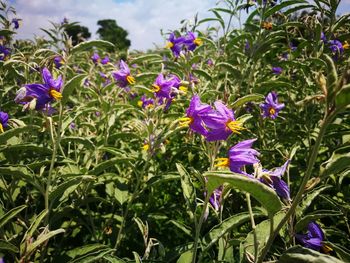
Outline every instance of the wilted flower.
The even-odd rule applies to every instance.
[[[101,60],[99,55],[97,54],[99,53],[94,53],[91,57],[92,60],[94,64],[98,64],[100,61]]]
[[[18,29],[20,26],[22,20],[17,18],[13,18],[11,22],[14,26],[14,29]]]
[[[282,73],[283,69],[280,67],[272,67],[272,73],[278,75]]]
[[[200,38],[196,37],[194,33],[189,31],[185,39],[184,43],[187,47],[188,50],[192,51],[198,46],[202,45],[202,40]]]
[[[261,24],[261,28],[268,30],[271,30],[273,28],[273,24],[270,22],[263,21]]]
[[[139,104],[137,105],[143,108],[150,108],[154,106],[154,100],[151,98],[147,98],[144,94],[140,99],[137,104]]]
[[[130,70],[127,64],[122,60],[120,60],[119,69],[120,67],[119,71],[115,72],[113,72],[113,76],[119,86],[123,88],[129,85],[131,85],[135,84],[135,78],[131,76]]]
[[[176,37],[175,33],[171,33],[169,37],[168,41],[166,45],[167,48],[170,48],[174,56],[177,57],[179,56],[182,49],[182,46],[185,40],[185,38],[183,37]]]
[[[186,111],[186,117],[180,119],[180,126],[185,127],[183,126],[188,126],[194,131],[205,136],[206,136],[208,132],[205,127],[204,124],[204,119],[208,116],[206,115],[212,111],[212,110],[211,106],[207,104],[202,104],[198,95],[194,95],[191,100],[188,108]]]
[[[173,77],[165,79],[162,73],[160,73],[157,77],[155,81],[152,85],[152,89],[156,96],[156,97],[161,98],[171,99],[171,88],[174,86],[175,82]]]
[[[324,238],[325,240],[324,234],[320,226],[315,222],[312,221],[308,223],[307,229],[307,233],[305,234],[296,234],[295,236],[296,238],[304,247],[319,251],[323,248],[323,251],[328,252],[332,250],[331,248],[324,244],[323,245]]]
[[[59,69],[64,63],[64,61],[62,57],[60,56],[56,56],[54,59],[54,63],[56,68]]]
[[[265,99],[265,103],[260,104],[260,108],[263,110],[263,114],[262,115],[264,118],[269,117],[272,119],[274,119],[277,117],[280,110],[285,107],[285,104],[283,103],[278,103],[278,97],[276,92],[270,92]]]
[[[5,61],[7,59],[11,52],[11,49],[5,46],[1,45],[0,46],[0,61]]]
[[[106,64],[110,62],[110,60],[108,56],[106,56],[101,60],[101,64],[105,65]]]
[[[233,133],[240,134],[240,130],[244,129],[241,122],[235,119],[233,110],[230,109],[220,101],[216,101],[214,104],[217,111],[212,111],[208,116],[205,121],[205,123],[210,130],[207,135],[206,139],[209,141],[225,140]]]
[[[62,97],[61,90],[63,83],[61,75],[55,80],[47,68],[42,69],[42,77],[45,84],[28,84],[23,87],[17,91],[17,95],[15,99],[16,103],[24,104],[26,108],[34,109],[39,110],[44,109],[45,105],[55,100],[60,100]]]
[[[215,211],[219,211],[221,204],[222,194],[223,186],[219,186],[221,187],[216,188],[213,192],[209,199],[210,204],[212,205],[215,210]]]
[[[275,190],[278,195],[279,196],[283,199],[289,201],[290,199],[290,191],[288,186],[282,179],[282,177],[286,170],[290,162],[288,159],[282,167],[275,168],[275,169],[271,171],[264,169],[263,169],[261,174],[260,181],[261,181]]]
[[[228,154],[228,158],[220,158],[216,159],[217,164],[215,165],[218,167],[229,167],[232,172],[238,173],[254,178],[254,177],[241,170],[245,165],[251,165],[259,162],[259,159],[257,157],[260,153],[254,149],[251,148],[253,143],[257,140],[255,139],[249,139],[238,143],[229,150]]]
[[[3,133],[4,132],[4,128],[7,128],[8,124],[8,121],[9,117],[7,113],[5,112],[0,111],[0,133]]]

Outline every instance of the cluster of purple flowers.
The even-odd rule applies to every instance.
[[[175,57],[178,57],[181,53],[183,51],[192,51],[202,44],[202,40],[200,38],[196,37],[194,33],[192,32],[188,32],[187,35],[183,36],[178,36],[178,37],[172,32],[169,37],[168,40],[166,47],[171,49],[172,52]]]
[[[0,45],[0,61],[4,61],[8,58],[11,53],[11,49],[7,47],[4,45]]]
[[[92,60],[95,65],[99,64],[100,62],[103,65],[105,65],[109,63],[110,61],[109,57],[107,56],[105,56],[102,60],[99,55],[99,54],[95,52],[91,57]]]

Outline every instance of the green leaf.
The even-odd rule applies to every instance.
[[[196,193],[191,178],[189,174],[183,166],[182,164],[176,163],[176,166],[179,173],[180,174],[182,191],[183,191],[183,195],[186,201],[186,204],[190,213],[191,217],[192,217],[196,210],[197,205],[196,204]]]
[[[147,54],[145,55],[139,56],[134,59],[131,60],[132,65],[133,64],[137,64],[141,63],[145,61],[152,60],[156,60],[163,59],[161,58],[163,57],[158,54]]]
[[[0,251],[9,251],[14,253],[18,253],[19,251],[17,247],[11,243],[5,240],[0,240]]]
[[[28,229],[23,237],[21,244],[22,242],[22,244],[27,240],[32,237],[34,233],[40,224],[41,222],[48,213],[48,210],[43,210],[34,220]]]
[[[327,83],[328,97],[328,101],[332,102],[335,95],[338,78],[337,71],[334,62],[332,58],[326,54],[323,54],[322,59],[326,62],[328,70],[327,71]]]
[[[108,246],[102,244],[98,244],[98,243],[96,244],[90,244],[83,246],[78,247],[71,250],[67,252],[67,255],[72,258],[75,259],[76,257],[86,255],[92,252],[102,250],[108,248]]]
[[[222,237],[228,232],[237,227],[243,224],[248,221],[249,221],[250,217],[251,216],[247,213],[241,213],[232,216],[224,220],[219,224],[215,226],[207,233],[203,239],[202,243],[204,244],[204,251],[206,251],[217,242]]]
[[[135,263],[142,263],[142,262],[141,258],[137,252],[133,251],[132,253],[133,253],[135,261]]]
[[[336,258],[310,249],[304,248],[298,245],[298,246],[293,247],[284,252],[284,254],[280,257],[278,262],[283,263],[296,263],[294,262],[303,263],[342,263],[342,261],[341,261]]]
[[[102,162],[97,165],[90,171],[89,170],[89,174],[96,175],[100,174],[101,173],[105,170],[112,166],[113,166],[119,163],[125,163],[130,162],[134,160],[133,158],[123,157],[117,157],[113,158],[104,162]]]
[[[64,194],[66,194],[67,189],[72,187],[73,186],[78,187],[79,184],[85,181],[90,181],[94,179],[94,177],[92,176],[85,175],[83,176],[76,177],[73,179],[69,180],[62,183],[58,186],[49,194],[49,198],[50,202],[54,202],[57,198],[62,198],[60,197]]]
[[[337,92],[335,100],[336,106],[339,109],[344,108],[349,105],[350,105],[350,84],[348,84],[344,86],[338,91],[340,92]]]
[[[299,206],[297,206],[296,211],[297,216],[302,216],[309,207],[314,199],[320,195],[320,193],[327,189],[331,188],[333,186],[327,185],[315,189],[304,198]]]
[[[27,131],[32,133],[35,131],[39,130],[40,128],[39,126],[31,125],[27,125],[29,126],[25,126],[12,129],[8,130],[7,130],[3,133],[0,134],[0,144],[6,144],[7,140],[17,135]]]
[[[273,215],[281,210],[282,206],[279,198],[273,189],[258,181],[247,177],[243,175],[226,171],[209,171],[203,175],[208,178],[208,182],[207,186],[209,195],[218,187],[223,184],[226,183],[231,186],[238,189],[249,193],[263,206],[268,211],[269,215]]]
[[[71,53],[73,54],[79,52],[92,49],[94,47],[104,49],[112,48],[116,47],[111,43],[107,41],[101,40],[89,40],[91,41],[86,41],[79,44],[75,46],[71,49]]]
[[[127,262],[119,258],[111,256],[112,255],[106,255],[102,258],[108,262],[113,263],[125,263]]]
[[[192,230],[190,228],[183,224],[174,220],[170,220],[169,222],[173,224],[182,231],[186,234],[191,237],[193,237]]]
[[[199,69],[196,69],[192,71],[197,75],[204,77],[206,80],[211,81],[212,81],[212,78],[209,73],[204,70]]]
[[[350,251],[347,249],[338,244],[332,243],[327,241],[323,241],[323,245],[324,244],[330,247],[335,251],[339,258],[340,258],[345,262],[350,262]]]
[[[265,245],[270,235],[270,230],[271,220],[269,219],[264,221],[263,221],[257,225],[256,226],[256,230],[255,228],[257,239],[259,244],[258,251],[259,255]],[[249,232],[246,238],[241,244],[240,248],[241,258],[243,258],[243,254],[248,252],[252,255],[256,254],[255,253],[254,242],[254,231],[250,231],[252,232]],[[280,212],[273,216],[273,229],[277,228],[276,227],[281,221],[285,215],[285,213],[284,212]]]
[[[78,75],[76,76],[75,76],[67,82],[64,86],[64,88],[62,94],[62,98],[61,102],[63,106],[64,105],[68,102],[70,96],[76,88],[83,86],[81,84],[81,83],[84,78],[86,78],[87,75]]]
[[[241,75],[241,71],[236,68],[231,64],[226,62],[222,62],[215,64],[215,68],[223,67],[224,68],[227,70],[233,75],[237,77],[240,77]]]
[[[177,261],[175,262],[180,263],[187,263],[192,261],[193,254],[193,250],[189,250],[185,252],[181,254],[181,255]]]
[[[86,138],[71,136],[67,136],[69,137],[64,137],[61,139],[61,143],[64,144],[71,143],[75,143],[84,145],[86,148],[87,149],[93,150],[95,147],[94,143],[90,140],[91,139]]]
[[[24,205],[22,205],[15,208],[14,208],[9,211],[4,215],[0,218],[0,228],[4,226],[7,223],[14,217],[18,214],[24,209],[28,206]]]
[[[250,94],[236,100],[231,106],[234,109],[236,109],[244,105],[245,103],[253,101],[259,101],[264,100],[265,96],[260,94]]]
[[[322,164],[321,167],[321,175],[322,177],[326,177],[332,174],[337,174],[343,170],[349,167],[350,161],[350,152],[343,154],[341,154],[334,152],[329,160]]]
[[[30,255],[32,251],[33,251],[39,246],[45,242],[49,239],[54,236],[65,232],[65,230],[61,228],[53,231],[49,231],[49,232],[45,234],[39,235],[38,239],[34,242],[29,244],[27,248],[26,253],[28,255]]]
[[[305,216],[299,220],[298,221],[295,226],[295,232],[305,232],[306,229],[308,224],[310,221],[314,221],[318,219],[326,217],[330,217],[341,216],[342,214],[342,213],[338,211],[326,210],[317,210],[315,213],[311,214]]]
[[[302,0],[292,0],[288,1],[284,1],[277,5],[267,10],[264,14],[263,20],[264,20],[270,16],[275,14],[282,9],[294,4],[307,3],[306,1]]]

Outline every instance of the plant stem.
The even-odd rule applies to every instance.
[[[262,251],[257,263],[262,263],[270,248],[273,242],[280,230],[294,213],[298,205],[302,198],[304,191],[306,185],[310,177],[315,163],[317,158],[319,149],[327,127],[332,120],[335,114],[330,114],[328,117],[326,113],[320,127],[320,130],[314,146],[311,153],[306,171],[298,192],[294,199],[290,208],[287,213],[270,236],[265,246]]]
[[[200,232],[204,219],[205,214],[207,209],[210,197],[210,195],[211,194],[207,193],[203,206],[202,212],[199,220],[198,224],[195,224],[195,237],[193,251],[192,259],[192,263],[194,263],[196,262],[196,258],[198,246]],[[197,261],[200,262],[200,260]],[[202,258],[201,256],[200,259]]]
[[[254,261],[255,263],[258,257],[258,248],[259,246],[257,237],[256,228],[253,211],[252,210],[250,195],[249,193],[246,193],[246,198],[248,209],[248,210],[250,217],[252,227],[254,239]]]

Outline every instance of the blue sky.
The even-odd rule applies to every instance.
[[[22,27],[18,31],[18,38],[28,38],[32,39],[33,35],[42,36],[45,34],[38,28],[49,28],[49,21],[60,22],[65,16],[71,21],[79,21],[83,25],[88,27],[94,38],[96,38],[97,27],[96,22],[101,19],[115,19],[117,23],[128,31],[132,45],[132,49],[144,50],[164,45],[164,40],[160,33],[161,28],[165,32],[180,28],[180,21],[184,19],[192,19],[197,12],[200,19],[212,16],[207,10],[215,6],[218,1],[212,0],[11,0],[17,11],[17,16],[23,19]],[[350,0],[341,0],[339,13],[350,13]]]

